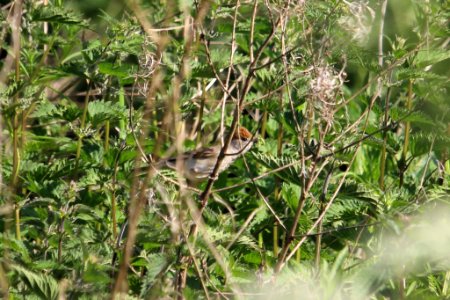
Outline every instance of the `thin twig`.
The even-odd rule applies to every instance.
[[[363,138],[360,138],[358,143],[356,144],[356,148],[354,153],[349,163],[349,166],[342,176],[333,195],[331,196],[329,201],[316,221],[309,229],[306,234],[311,234],[313,230],[314,230],[324,217],[326,213],[330,208],[337,196],[341,188],[345,181],[346,177],[350,171],[350,168],[356,158],[358,150],[362,144]],[[276,267],[275,271],[279,272],[306,240],[306,237],[303,237],[294,247],[291,252],[286,258],[285,261],[280,261]],[[371,100],[369,105],[368,110],[372,110],[374,104],[377,98],[377,95],[374,95]],[[363,136],[365,133],[365,131],[368,125],[369,120],[368,113],[366,119],[363,129]]]
[[[388,0],[383,0],[381,7],[380,25],[378,39],[378,63],[381,69],[383,67],[384,59],[383,48],[384,26],[387,4]],[[380,170],[379,185],[381,190],[384,190],[384,180],[386,164],[386,154],[387,134],[385,131],[383,134],[383,143],[381,151],[380,166]],[[386,93],[385,100],[385,110],[383,124],[386,125],[388,121],[389,113],[389,104],[390,88],[388,88],[388,92]],[[377,92],[379,97],[381,97],[382,87],[382,77],[379,77],[378,80]]]
[[[331,176],[333,172],[333,164],[332,164],[323,184],[322,190],[321,194],[319,198],[319,217],[323,212],[326,199],[326,196],[330,182]],[[322,239],[322,234],[317,234],[316,237],[315,262],[315,266],[317,270],[319,270],[320,264],[321,243]],[[319,233],[323,231],[323,218],[317,226]]]
[[[236,30],[238,18],[238,13],[241,1],[237,0],[235,6],[233,21],[233,25],[231,41],[231,48],[227,75],[224,87],[224,90],[228,91],[228,87],[230,82],[231,74],[234,68],[233,67],[234,56],[236,49]],[[225,106],[228,93],[224,93],[222,99],[221,112],[220,129],[219,136],[221,137],[222,147],[224,143],[223,139],[224,137],[225,127]]]

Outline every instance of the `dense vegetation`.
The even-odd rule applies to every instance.
[[[2,5],[0,92],[1,97],[0,296],[11,299],[94,299],[111,298],[144,299],[174,298],[201,299],[259,298],[332,299],[450,299],[450,240],[449,153],[450,137],[448,1],[383,0],[375,1],[326,0],[240,1],[38,1],[16,0]],[[221,140],[226,142],[237,127],[246,126],[260,141],[225,171],[199,184],[191,185],[176,171],[152,168],[156,161]]]

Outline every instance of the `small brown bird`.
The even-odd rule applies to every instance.
[[[182,176],[191,181],[196,182],[207,179],[211,174],[217,162],[218,157],[222,148],[222,144],[218,143],[213,146],[186,152],[176,157],[165,159],[158,163],[159,166],[164,165],[170,168],[175,169],[180,168]],[[247,152],[253,145],[256,140],[250,132],[245,127],[240,127],[235,131],[230,144],[226,151],[225,156],[219,168],[219,173],[223,172],[226,169],[241,155]]]

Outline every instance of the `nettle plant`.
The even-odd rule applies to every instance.
[[[396,297],[449,297],[448,250],[448,197],[450,128],[448,90],[447,12],[439,1],[283,1],[254,1],[138,2],[114,3],[88,17],[87,5],[57,1],[14,1],[2,7],[1,121],[0,294],[5,297],[76,298],[254,298],[280,296],[349,299]],[[257,144],[222,173],[214,171],[206,181],[192,186],[177,171],[154,168],[160,160],[222,140],[225,149],[234,131],[243,125],[260,138]]]

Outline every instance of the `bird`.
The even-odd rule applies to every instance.
[[[160,160],[152,166],[157,170],[167,166],[172,169],[179,170],[181,175],[185,177],[188,185],[195,185],[209,178],[212,174],[222,148],[221,142],[209,147],[200,148],[196,150],[185,152],[177,156]],[[235,131],[220,166],[218,173],[220,173],[227,169],[238,157],[244,154],[251,149],[257,138],[252,135],[249,130],[243,127],[238,127]],[[128,223],[127,219],[122,225],[117,241],[117,245],[119,246],[124,237]],[[148,172],[148,166],[139,168],[138,172],[142,173],[142,171]],[[117,258],[113,255],[113,265]]]
[[[158,168],[166,166],[167,167],[176,170],[186,179],[191,182],[199,182],[208,179],[212,174],[222,148],[221,143],[217,143],[210,147],[205,147],[182,153],[175,157],[163,159],[157,163]],[[253,145],[257,140],[245,127],[238,127],[235,131],[219,168],[218,174],[225,170],[240,156],[246,153]]]

